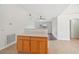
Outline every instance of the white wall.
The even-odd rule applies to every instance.
[[[58,23],[57,30],[58,28],[57,33],[58,31],[57,35],[59,40],[70,40],[70,20],[75,19],[79,19],[79,5],[72,5],[67,8],[69,9],[67,9],[59,16],[58,17]]]
[[[57,37],[57,17],[55,17],[51,19],[52,21],[52,32],[55,37]]]
[[[72,20],[77,20],[76,24],[78,25],[77,21],[78,22],[79,19],[79,14],[63,15],[58,17],[58,21],[57,21],[58,23],[57,23],[57,36],[59,40],[70,40],[70,19],[72,21]],[[72,34],[72,39],[74,37],[74,38],[78,38],[78,36],[74,36],[74,34],[73,34],[74,32],[72,32],[72,31],[74,31],[74,29],[71,31],[72,33],[71,34]],[[72,24],[72,29],[74,25],[74,23]],[[76,33],[78,35],[79,34],[78,31]],[[74,21],[73,21],[74,22]],[[77,29],[78,30],[78,29]]]
[[[29,16],[29,13],[23,9],[19,7],[17,6],[19,5],[1,5],[0,8],[1,8],[0,12],[2,12],[0,14],[3,16],[0,18],[2,22],[1,23],[1,28],[6,29],[4,30],[8,33],[6,34],[14,33],[18,32],[19,30],[19,32],[24,29],[24,28],[28,26],[28,27],[31,26],[32,25],[32,20],[30,20],[28,14]],[[12,25],[9,24],[12,23]],[[28,20],[29,20],[29,21],[28,22]],[[30,25],[30,24],[31,24],[31,25]]]
[[[30,14],[26,11],[24,9],[20,8],[18,5],[0,5],[0,29],[4,30],[4,31],[2,31],[0,30],[0,34],[2,35],[0,37],[2,38],[0,40],[1,43],[0,43],[1,46],[0,47],[3,47],[6,46],[6,42],[8,42],[6,41],[7,39],[6,38],[7,35],[14,34],[14,33],[17,34],[17,33],[23,33],[24,28],[29,27],[30,26],[31,27],[33,25],[33,21],[31,19],[30,20],[28,15]],[[12,25],[9,24],[12,23]],[[2,36],[3,33],[3,36]],[[3,38],[4,37],[4,38]]]
[[[58,40],[70,40],[70,27],[69,20],[68,16],[59,16],[57,22],[57,34]]]
[[[6,44],[6,38],[4,32],[4,30],[2,29],[0,29],[0,49],[4,47]]]

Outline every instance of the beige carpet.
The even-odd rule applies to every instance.
[[[79,53],[79,40],[75,39],[69,41],[65,40],[50,40],[49,43],[49,48],[48,51],[49,49],[49,54],[75,54]],[[15,44],[7,48],[2,50],[1,52],[0,50],[0,54],[20,54],[22,53],[18,53],[16,50],[16,45]]]

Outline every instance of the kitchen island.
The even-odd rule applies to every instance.
[[[48,35],[40,34],[20,34],[18,35],[17,36],[17,42],[16,47],[17,45],[17,51],[20,52],[24,53],[37,54],[47,54],[48,52]]]

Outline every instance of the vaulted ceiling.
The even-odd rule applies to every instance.
[[[62,14],[67,15],[79,14],[79,4],[74,4],[70,5],[67,9],[66,7],[66,10],[61,14],[64,15]]]
[[[68,4],[25,4],[21,5],[17,5],[24,9],[30,13],[31,13],[38,16],[42,16],[46,18],[51,18],[59,15],[70,5]]]

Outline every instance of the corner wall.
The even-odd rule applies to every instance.
[[[74,4],[72,5],[71,5],[67,8],[69,9],[66,9],[59,17],[58,15],[57,28],[57,34],[58,40],[70,40],[70,20],[75,19],[79,19],[79,5]]]
[[[31,25],[35,25],[33,23],[34,19],[31,20],[29,16],[29,12],[28,11],[21,8],[20,7],[19,5],[10,5],[6,4],[8,5],[3,4],[1,5],[0,6],[0,30],[1,28],[0,33],[0,40],[1,44],[0,42],[0,48],[2,48],[6,46],[7,44],[7,35],[16,34],[23,33],[24,32],[24,28],[31,27],[33,26]],[[14,40],[15,40],[15,39],[14,38]]]
[[[70,26],[69,17],[67,16],[60,16],[58,17],[57,26],[57,34],[58,40],[70,40]]]

